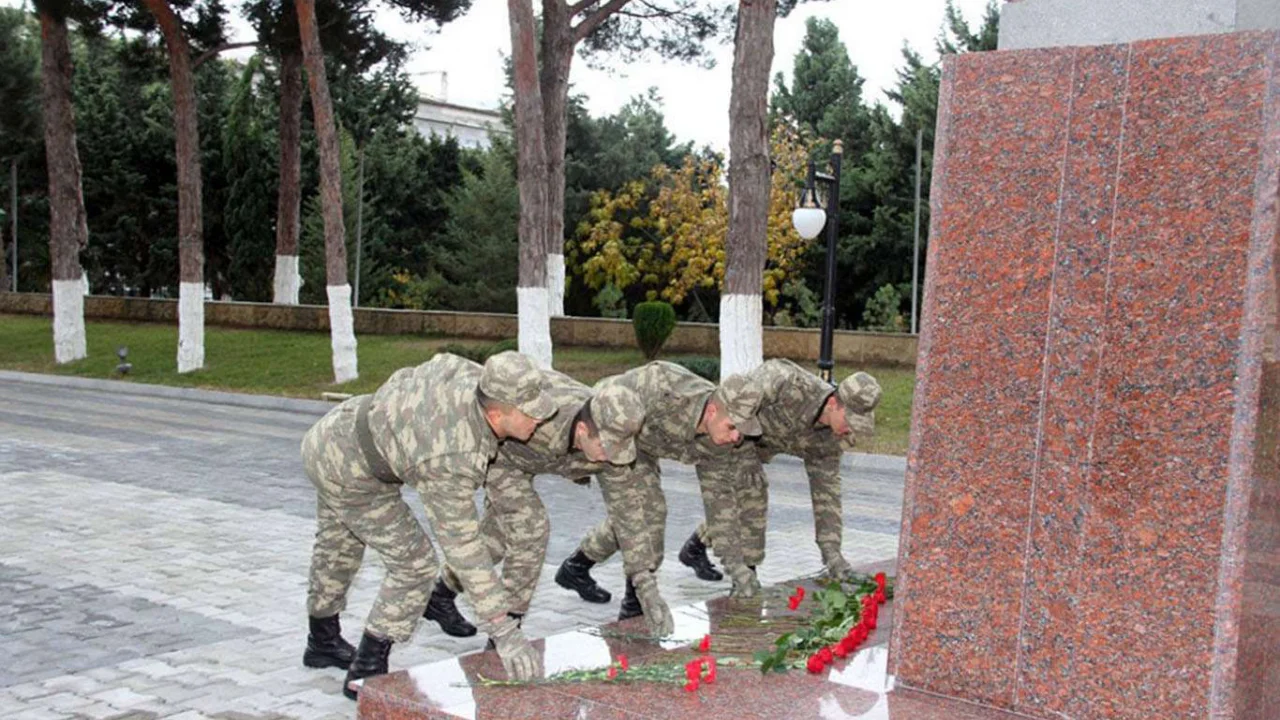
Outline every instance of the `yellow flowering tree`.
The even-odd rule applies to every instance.
[[[727,193],[723,169],[717,160],[688,155],[680,167],[655,166],[645,178],[631,181],[614,193],[603,191],[594,195],[588,216],[580,225],[570,251],[571,265],[587,286],[597,290],[610,283],[623,291],[640,285],[648,299],[661,299],[678,306],[696,289],[721,288],[725,269],[725,240],[728,226]],[[774,162],[763,291],[766,306],[776,307],[784,285],[798,281],[803,269],[800,260],[808,244],[794,230],[791,219],[798,189],[803,185],[809,146],[790,128],[780,127],[771,137],[771,158]]]

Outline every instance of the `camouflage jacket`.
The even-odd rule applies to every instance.
[[[474,494],[485,482],[490,463],[498,452],[499,442],[486,421],[476,395],[483,367],[455,355],[439,354],[420,366],[398,370],[373,395],[369,412],[369,427],[376,445],[398,478],[418,490],[446,560],[456,573],[483,624],[508,610],[508,602],[481,536]]]
[[[816,541],[821,546],[840,547],[843,529],[840,469],[842,450],[839,440],[828,427],[817,425],[817,419],[825,402],[837,390],[815,374],[788,360],[769,360],[751,372],[753,377],[759,384],[764,396],[758,416],[764,432],[753,444],[761,462],[768,462],[776,454],[793,455],[803,460],[809,480],[815,520]]]
[[[598,384],[619,383],[635,391],[641,397],[646,413],[644,425],[636,438],[639,460],[656,465],[658,457],[695,465],[711,532],[724,532],[730,517],[738,517],[736,498],[733,488],[733,447],[716,445],[697,431],[706,403],[716,388],[715,384],[682,367],[669,362],[655,361],[622,374],[603,379]],[[632,575],[644,569],[638,559],[648,551],[638,543],[651,529],[641,527],[645,514],[633,504],[641,501],[639,494],[627,492],[631,468],[610,466],[597,475],[610,505],[610,517],[615,526],[627,574]],[[737,543],[725,543],[717,552],[726,565],[741,561],[741,549]]]

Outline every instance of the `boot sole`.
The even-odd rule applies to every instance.
[[[597,597],[588,597],[586,593],[590,592],[590,590],[584,590],[562,580],[558,572],[555,580],[556,584],[567,590],[577,593],[582,600],[594,604],[606,604],[610,602],[612,598],[611,594],[598,588],[598,586],[593,586],[604,595]]]
[[[305,667],[316,669],[327,668],[336,668],[345,669],[350,666],[351,659],[344,662],[340,659],[332,656],[315,653],[304,653],[303,662]]]
[[[433,614],[425,614],[423,618],[437,623],[445,634],[454,637],[462,638],[476,636],[477,630],[475,626],[469,625],[466,629],[460,630],[453,628],[447,627],[445,622],[441,619]]]

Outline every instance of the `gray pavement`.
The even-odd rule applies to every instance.
[[[45,378],[6,372],[0,375],[0,633],[5,658],[0,664],[0,718],[237,718],[350,718],[355,706],[340,695],[341,672],[308,670],[299,662],[305,638],[305,587],[314,522],[314,494],[297,458],[300,437],[325,407],[315,402],[266,400],[195,391],[174,392],[98,381],[52,382]],[[554,524],[547,565],[525,627],[534,638],[614,619],[618,604],[588,605],[553,584],[554,568],[605,513],[598,491],[548,476],[537,482]],[[845,551],[855,565],[895,556],[905,462],[900,458],[845,455]],[[768,467],[771,486],[769,556],[760,570],[763,582],[777,582],[819,570],[807,484],[799,461],[781,457]],[[674,605],[727,593],[728,583],[699,583],[673,556],[702,515],[701,502],[691,467],[663,464],[669,509],[667,561],[660,572],[664,595]],[[453,640],[425,621],[414,638],[392,651],[393,668],[431,661],[481,648],[485,639]],[[355,642],[383,571],[370,552],[343,617],[347,638]],[[595,569],[600,582],[620,595],[623,580],[617,559]]]

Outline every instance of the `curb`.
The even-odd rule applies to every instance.
[[[901,456],[858,453],[845,453],[851,460],[852,468],[879,471],[888,471],[905,473],[907,468],[907,459]]]
[[[136,396],[183,400],[210,404],[321,415],[334,407],[336,403],[313,400],[166,386],[119,380],[103,380],[77,377],[8,371],[0,371],[0,382],[10,382]]]

